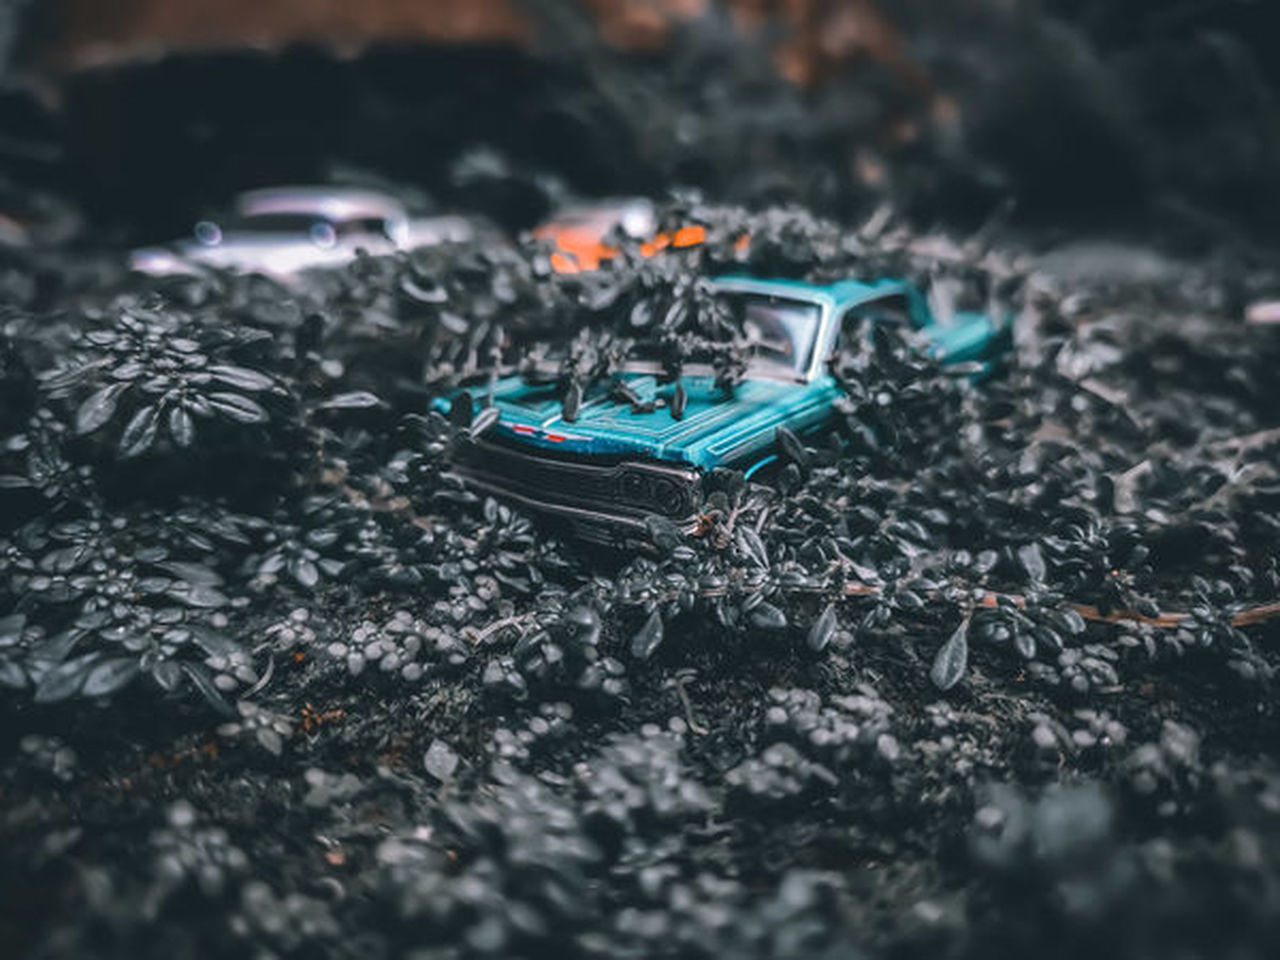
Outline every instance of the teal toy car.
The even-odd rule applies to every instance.
[[[479,440],[465,444],[455,469],[472,487],[566,522],[584,539],[621,545],[646,542],[649,515],[658,514],[689,533],[698,529],[704,476],[717,467],[742,469],[750,477],[776,459],[778,427],[800,434],[826,424],[841,390],[827,367],[841,334],[883,322],[907,323],[918,332],[923,348],[946,364],[974,361],[988,366],[1009,343],[1008,324],[979,313],[957,313],[944,323],[934,317],[921,290],[911,283],[888,280],[873,282],[847,281],[826,285],[731,276],[714,280],[715,290],[755,342],[744,378],[729,392],[717,385],[712,368],[685,362],[681,377],[687,399],[679,419],[671,413],[674,385],[662,382],[662,365],[638,352],[616,376],[625,386],[602,384],[587,391],[572,422],[565,420],[560,390],[554,385],[529,383],[519,375],[500,379],[487,394],[499,417]],[[446,409],[451,401],[441,399],[437,408]]]

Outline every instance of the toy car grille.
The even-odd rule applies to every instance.
[[[463,476],[480,482],[484,487],[517,495],[522,499],[552,508],[558,505],[576,507],[632,519],[656,512],[671,519],[684,519],[696,513],[698,502],[698,478],[694,471],[673,465],[641,461],[626,461],[605,464],[559,458],[490,441],[468,444],[461,454],[456,467]]]

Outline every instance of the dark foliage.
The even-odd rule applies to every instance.
[[[1226,909],[1240,954],[1261,954],[1276,932],[1277,776],[1257,755],[1274,731],[1275,628],[1247,611],[1276,599],[1274,330],[1203,313],[1260,283],[1239,265],[1190,271],[1163,289],[1077,280],[1068,286],[1031,262],[897,229],[842,230],[795,209],[752,213],[682,201],[668,215],[707,223],[712,241],[698,250],[644,260],[629,251],[599,274],[553,276],[543,249],[457,246],[356,263],[295,293],[256,277],[145,282],[122,277],[50,314],[19,309],[4,321],[0,465],[0,708],[5,716],[0,937],[32,956],[270,955],[281,956],[975,956],[1012,950],[1144,957],[1211,934]],[[744,344],[697,278],[733,268],[797,276],[908,275],[928,284],[937,310],[987,306],[1016,313],[1017,353],[989,380],[937,368],[896,332],[852,339],[832,364],[844,391],[822,436],[778,435],[782,464],[766,484],[716,473],[697,538],[654,518],[651,556],[600,555],[465,487],[449,468],[454,449],[492,427],[492,413],[429,414],[429,398],[462,383],[480,398],[496,373],[520,369],[560,390],[567,410],[601,390],[627,344],[644,339],[666,356],[674,416],[683,362],[713,354],[728,390],[744,370]]]
[[[585,4],[520,3],[544,24],[537,53],[487,49],[231,52],[84,71],[69,82],[56,124],[29,95],[2,91],[0,288],[0,954],[36,958],[887,957],[1270,957],[1280,936],[1280,773],[1276,770],[1280,492],[1280,326],[1241,322],[1248,305],[1280,296],[1274,255],[1251,252],[1231,218],[1272,231],[1277,221],[1275,12],[1263,2],[917,0],[882,5],[924,84],[902,86],[865,30],[823,85],[802,91],[778,77],[771,28],[744,44],[717,14],[674,31],[662,55],[603,55]],[[1006,368],[979,382],[936,366],[892,332],[851,341],[832,363],[844,391],[820,436],[779,431],[774,475],[713,474],[699,537],[652,518],[650,555],[601,554],[464,485],[450,469],[456,449],[493,428],[494,410],[430,413],[430,399],[460,385],[480,399],[498,373],[520,372],[557,392],[569,419],[600,392],[662,417],[683,415],[683,365],[707,358],[727,391],[745,374],[744,340],[712,299],[705,278],[729,270],[801,278],[908,276],[928,287],[934,308],[1012,311],[1017,341]],[[495,240],[357,262],[289,288],[261,277],[144,280],[123,274],[118,237],[76,236],[69,192],[140,238],[184,231],[201,205],[251,183],[313,179],[339,161],[377,167],[514,228],[530,225],[573,188],[600,195],[696,186],[751,211],[670,193],[663,226],[706,225],[707,245],[647,260],[628,244],[604,271],[558,277],[538,244]],[[1222,243],[1194,263],[1114,244],[1062,243],[1045,257],[1008,229],[1003,215],[1063,224],[1157,224],[1166,240]],[[10,38],[54,25],[34,4],[0,7],[0,75],[38,67]],[[660,398],[631,394],[609,374],[636,340],[664,360]],[[940,216],[988,226],[960,242],[922,228]],[[838,21],[810,55],[841,47]],[[772,4],[823,13],[840,4]]]

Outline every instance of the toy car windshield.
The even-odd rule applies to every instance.
[[[307,234],[314,225],[334,226],[333,221],[311,213],[282,213],[247,214],[230,217],[223,221],[223,228],[226,233],[254,233]]]
[[[720,298],[729,308],[733,322],[742,329],[751,343],[753,361],[762,361],[767,365],[782,364],[798,373],[807,369],[812,359],[821,320],[821,309],[817,304],[788,298],[735,293],[725,293]]]
[[[821,306],[813,302],[779,296],[724,291],[716,299],[727,308],[730,322],[743,333],[749,346],[749,374],[770,378],[794,379],[808,370],[812,361],[822,318]],[[662,359],[661,346],[642,342],[632,349],[625,368],[632,372],[649,372],[656,369]],[[685,370],[696,373],[699,357],[695,353]]]
[[[328,245],[340,238],[351,236],[388,236],[385,222],[376,218],[361,218],[339,221],[311,213],[273,212],[232,216],[216,222],[202,221],[195,229],[196,239],[206,245],[215,245],[227,237],[253,236],[304,237],[321,245]]]

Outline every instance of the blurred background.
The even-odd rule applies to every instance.
[[[246,186],[347,176],[384,177],[419,187],[438,202],[476,207],[513,227],[528,226],[564,191],[593,195],[698,188],[711,198],[746,203],[801,201],[838,220],[862,216],[886,201],[919,220],[975,225],[998,213],[1040,227],[1155,232],[1172,244],[1273,235],[1280,226],[1278,61],[1268,48],[1280,22],[1280,6],[1262,0],[627,0],[7,0],[0,10],[0,208],[12,223],[35,234],[50,226],[35,197],[48,192],[98,225],[143,238],[184,232],[194,212]]]

